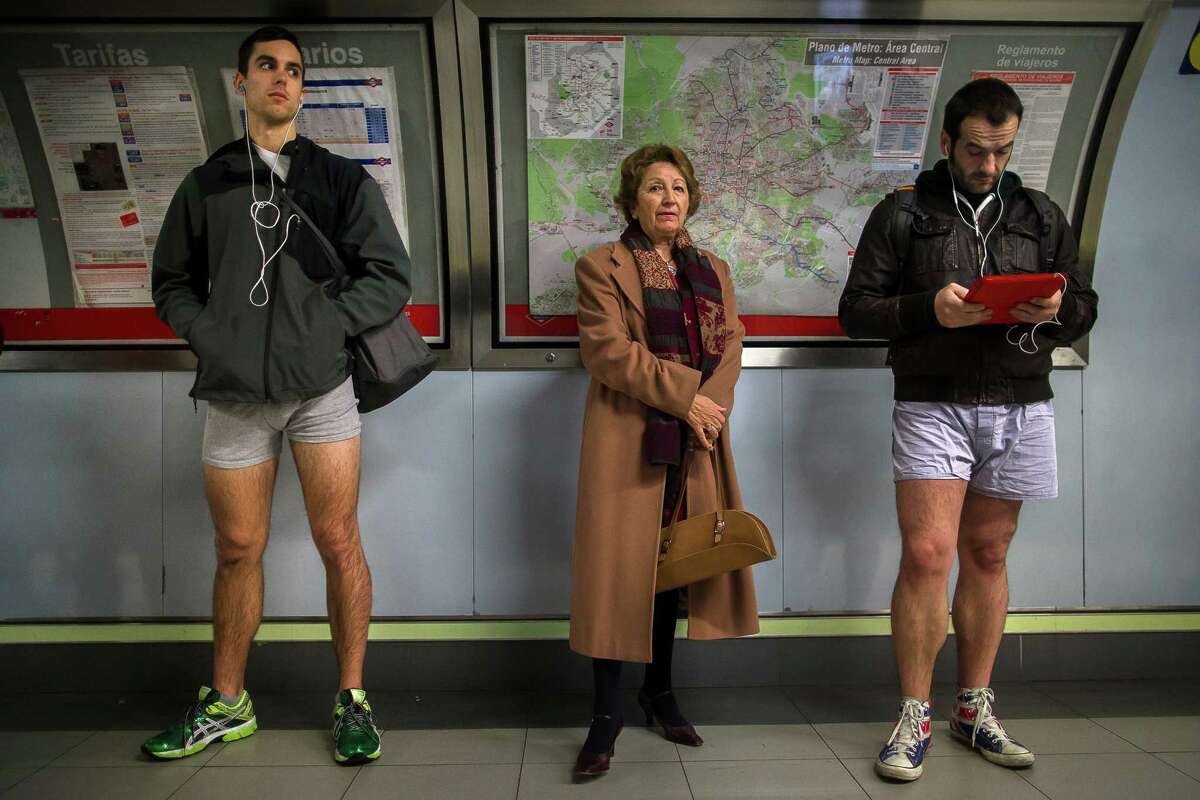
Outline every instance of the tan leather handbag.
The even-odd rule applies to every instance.
[[[655,592],[660,592],[705,580],[719,574],[732,571],[776,558],[777,553],[772,538],[765,524],[755,515],[741,510],[723,509],[676,522],[685,495],[686,479],[693,452],[689,448],[681,465],[684,481],[671,518],[672,524],[661,529]],[[714,457],[713,470],[716,478],[718,500],[723,501],[724,495],[721,476]]]

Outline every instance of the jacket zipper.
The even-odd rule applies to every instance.
[[[277,300],[277,291],[279,266],[277,262],[271,269],[271,297],[273,301],[269,303],[268,316],[268,323],[264,342],[263,365],[263,386],[265,398],[268,402],[272,400],[269,384],[269,357],[271,350],[271,340],[273,329],[274,310]]]
[[[981,337],[976,335],[973,342],[976,360],[979,365],[979,371],[975,378],[975,404],[981,404],[985,401],[984,380],[983,376],[986,370],[986,350]],[[970,258],[973,279],[977,279],[983,275],[983,268],[981,264],[982,246],[975,230],[968,230],[968,235],[961,237],[959,241],[969,240],[967,248]],[[959,230],[955,220],[954,226],[956,237]],[[976,216],[976,226],[978,221]]]

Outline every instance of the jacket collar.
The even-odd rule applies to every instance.
[[[611,244],[610,258],[614,268],[613,275],[618,285],[630,304],[645,318],[641,279],[637,266],[632,253],[622,242],[618,241]]]
[[[928,207],[951,215],[955,214],[952,198],[953,189],[947,159],[943,158],[936,163],[932,169],[921,172],[916,181],[916,187],[922,198],[923,203]],[[1000,197],[1007,205],[1015,192],[1024,187],[1018,173],[1007,171],[1002,176],[997,188]],[[963,191],[960,185],[959,192]]]
[[[247,147],[246,136],[223,145],[207,159],[206,164],[221,162],[231,180],[249,180],[250,170],[250,163],[247,159]],[[317,146],[305,137],[298,135],[284,145],[281,154],[292,158],[285,185],[289,187],[297,186],[313,157]],[[257,152],[252,150],[251,158],[257,160],[255,170],[264,170],[268,169],[258,156]],[[260,183],[268,181],[264,171]]]

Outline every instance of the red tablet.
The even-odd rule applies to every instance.
[[[1010,310],[1016,305],[1034,298],[1050,297],[1066,286],[1066,277],[1060,273],[1041,273],[1037,274],[999,275],[982,276],[972,284],[964,300],[968,303],[980,303],[992,309],[992,315],[986,324],[1011,324],[1020,322],[1010,315]]]

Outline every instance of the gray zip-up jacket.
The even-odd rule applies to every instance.
[[[275,179],[275,201],[283,216],[276,227],[258,230],[268,256],[284,241],[285,223],[289,228],[283,249],[269,264],[251,302],[251,291],[260,276],[262,259],[251,216],[251,171],[244,138],[224,146],[184,179],[169,208],[153,255],[152,286],[157,315],[187,342],[199,360],[192,398],[242,402],[268,402],[312,399],[340,385],[351,373],[345,338],[390,320],[410,298],[410,260],[378,186],[359,164],[334,154],[300,136],[281,151],[292,158],[285,186]],[[292,203],[299,205],[337,250],[348,271],[347,280],[335,287],[335,272],[317,238],[302,218],[289,219]],[[253,175],[259,200],[269,197],[269,169],[253,151]],[[267,208],[258,217],[269,224],[275,215]]]

